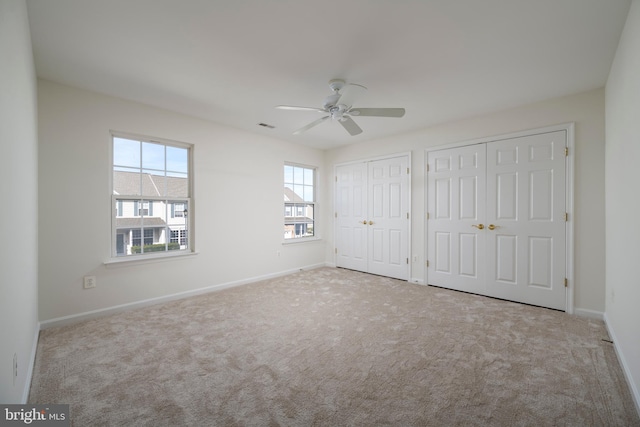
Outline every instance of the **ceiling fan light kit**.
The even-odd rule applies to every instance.
[[[360,134],[364,131],[355,123],[351,116],[385,117],[392,117],[399,118],[404,116],[405,112],[405,108],[353,108],[354,101],[358,94],[367,89],[365,86],[353,83],[347,83],[343,80],[339,79],[333,79],[329,81],[329,87],[334,93],[326,97],[323,103],[323,108],[303,107],[283,105],[275,106],[279,109],[305,111],[312,111],[324,113],[328,115],[316,120],[297,130],[292,134],[299,134],[308,130],[329,119],[336,121],[341,124],[348,133],[353,136]]]

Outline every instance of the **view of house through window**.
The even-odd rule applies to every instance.
[[[284,239],[290,239],[301,238],[314,236],[315,184],[315,168],[288,164],[284,164]]]
[[[189,250],[188,236],[190,193],[189,176],[190,148],[183,144],[162,143],[121,137],[113,135],[113,214],[112,223],[114,247],[112,253],[117,257],[162,252]]]

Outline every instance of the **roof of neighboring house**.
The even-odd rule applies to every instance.
[[[188,180],[187,178],[140,173],[113,170],[113,190],[115,195],[136,195],[156,197],[177,197],[184,198],[189,196],[188,191]],[[142,186],[142,194],[139,193]]]
[[[142,226],[146,228],[153,228],[164,227],[167,225],[165,221],[160,218],[156,217],[144,217],[144,221],[142,223],[140,217],[135,218],[116,218],[116,228],[140,228],[142,224]]]
[[[284,201],[287,202],[304,203],[304,200],[298,195],[290,188],[286,187],[284,187]]]

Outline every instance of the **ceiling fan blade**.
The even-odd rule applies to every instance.
[[[338,121],[347,131],[352,136],[358,135],[359,134],[363,132],[363,130],[349,117],[344,115],[343,120]]]
[[[299,134],[312,128],[326,120],[330,118],[330,116],[326,116],[314,121],[303,127],[299,129],[292,133],[295,135]]]
[[[405,108],[356,108],[350,110],[349,113],[355,116],[361,116],[390,117],[403,117],[405,113]]]
[[[355,99],[368,89],[360,84],[349,83],[344,86],[340,91],[340,96],[334,105],[340,105],[338,104],[346,105],[347,109],[353,106]]]
[[[305,111],[326,112],[325,110],[319,108],[309,107],[290,106],[286,105],[279,105],[275,107],[276,109],[291,110]]]

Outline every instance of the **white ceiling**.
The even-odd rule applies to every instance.
[[[155,0],[27,0],[37,74],[41,78],[145,103],[254,132],[315,147],[328,148],[393,135],[491,111],[602,87],[605,83],[631,0]],[[322,116],[317,112],[275,110],[279,104],[319,107],[330,92],[328,80],[340,78],[369,87],[353,105],[359,107],[405,107],[405,118],[355,118],[365,132],[352,138],[338,123],[326,122],[299,136],[291,132]],[[275,129],[259,127],[260,121],[273,125]]]

